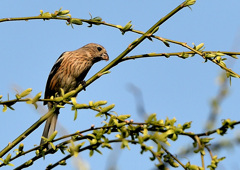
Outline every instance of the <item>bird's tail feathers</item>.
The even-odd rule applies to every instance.
[[[54,114],[47,119],[44,129],[42,136],[46,138],[49,138],[51,135],[55,130],[58,116],[59,111],[56,110]],[[40,145],[44,143],[45,143],[45,142],[42,138],[40,144]]]

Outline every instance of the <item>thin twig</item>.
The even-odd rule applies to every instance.
[[[179,160],[166,149],[165,147],[161,146],[162,149],[168,154],[176,161],[185,169],[186,169],[185,165],[182,163],[181,162],[180,160]]]

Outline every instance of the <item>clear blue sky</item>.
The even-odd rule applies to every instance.
[[[210,111],[210,101],[218,92],[217,76],[221,73],[221,69],[212,63],[205,61],[199,56],[184,60],[176,57],[168,58],[153,58],[128,61],[119,65],[111,70],[111,74],[106,75],[96,81],[77,97],[79,103],[88,103],[88,101],[107,100],[109,104],[116,103],[115,111],[119,114],[131,114],[134,121],[139,122],[144,120],[137,114],[135,98],[129,90],[129,86],[133,85],[141,90],[144,100],[144,107],[148,114],[157,113],[159,119],[171,118],[175,117],[180,124],[193,120],[191,132],[202,132]],[[64,21],[55,21],[29,20],[31,21],[5,22],[0,24],[1,45],[0,56],[0,68],[1,76],[0,93],[6,101],[8,93],[11,99],[16,95],[15,89],[21,90],[31,87],[34,95],[41,91],[44,93],[45,85],[48,75],[54,63],[62,52],[74,50],[88,43],[93,42],[103,45],[107,50],[111,60],[118,56],[132,41],[140,36],[129,31],[123,36],[119,30],[104,26],[94,26],[90,29],[87,24],[72,27],[66,25]],[[156,35],[178,41],[198,44],[204,42],[207,50],[240,51],[240,27],[239,0],[198,0],[192,9],[185,8],[161,26]],[[1,0],[0,5],[0,18],[34,16],[39,15],[41,9],[45,12],[53,12],[61,7],[70,10],[72,17],[90,19],[89,12],[93,17],[100,16],[106,22],[123,26],[131,20],[135,30],[145,31],[166,14],[182,2],[178,0],[122,1],[113,1],[109,0],[101,1],[59,1]],[[0,150],[41,117],[39,112],[44,113],[47,109],[40,106],[37,113],[32,107],[23,103],[14,105],[15,111],[8,110],[4,113],[0,113],[1,120],[0,127],[1,138],[0,145]],[[118,169],[154,169],[154,163],[149,160],[150,153],[139,154],[139,146],[130,145],[131,149],[119,152],[119,145],[113,145],[114,149],[112,152],[117,152],[121,153],[116,162]],[[74,114],[68,106],[60,112],[59,123],[70,133],[88,128],[93,124],[100,127],[103,119],[95,117],[95,113],[83,110],[79,113],[77,121],[73,121]],[[221,124],[221,120],[228,118],[235,120],[239,120],[240,79],[233,79],[229,97],[222,103],[221,112],[218,118],[218,128]],[[156,40],[152,42],[146,40],[128,55],[141,54],[155,52],[172,52],[185,51],[187,50],[172,43],[169,49],[161,42]],[[90,159],[87,152],[81,153],[80,157],[92,170],[96,169],[100,170],[107,169],[113,160],[108,158],[112,157],[111,152],[103,150],[103,155],[95,154]],[[226,156],[228,158],[219,164],[220,169],[240,168],[239,159],[239,148],[218,153],[219,157]],[[35,144],[39,144],[43,128],[43,124],[23,142],[26,146],[25,151]],[[181,136],[179,142],[175,143],[171,142],[170,150],[174,154],[178,153],[182,146],[191,146],[192,140]],[[50,155],[44,160],[37,161],[32,167],[36,169],[42,169],[50,163],[55,163],[62,155],[55,156]],[[181,159],[185,164],[188,160],[196,164],[201,165],[199,154]],[[102,62],[95,65],[89,73],[86,79],[105,66],[107,62]],[[227,63],[240,74],[239,61],[230,59]],[[237,135],[239,126],[233,131],[229,131],[227,136],[220,139],[230,139]],[[12,163],[17,165],[21,162],[28,160],[32,154]],[[67,161],[68,167],[74,169],[73,159]],[[66,167],[59,167],[56,169],[63,169]],[[13,169],[8,166],[4,169]],[[206,160],[206,164],[211,163]]]

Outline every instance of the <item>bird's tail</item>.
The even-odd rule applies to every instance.
[[[59,112],[59,110],[55,110],[55,113],[47,119],[44,129],[42,136],[46,138],[49,138],[51,135],[55,130],[56,125]],[[42,139],[41,140],[40,145],[44,143],[46,142]]]

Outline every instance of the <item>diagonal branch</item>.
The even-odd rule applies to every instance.
[[[37,121],[29,128],[19,136],[12,142],[7,145],[0,153],[0,158],[2,157],[10,150],[20,142],[24,139],[37,128],[48,118],[54,113],[55,109],[53,106],[53,109],[48,112]]]

